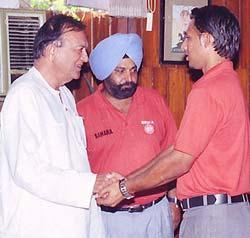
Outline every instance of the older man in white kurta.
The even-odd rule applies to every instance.
[[[41,238],[52,237],[56,238],[91,237],[96,238],[101,237],[101,223],[98,209],[94,200],[92,202],[92,192],[96,176],[90,172],[85,147],[86,147],[84,130],[81,118],[77,116],[73,97],[66,87],[62,87],[57,91],[50,87],[34,67],[28,73],[14,83],[5,101],[1,115],[1,131],[3,150],[0,161],[0,182],[1,186],[0,215],[0,237]]]
[[[36,51],[38,55],[35,59],[34,67],[12,84],[4,103],[1,114],[1,146],[0,169],[0,238],[103,238],[103,228],[99,210],[92,195],[96,180],[98,176],[90,172],[86,151],[85,135],[82,120],[77,114],[74,99],[69,90],[63,85],[72,78],[80,77],[80,70],[82,65],[88,58],[86,53],[87,41],[81,25],[70,17],[59,15],[54,17],[42,29],[35,41],[35,47],[43,47]],[[69,56],[64,65],[62,60],[66,61],[64,56]],[[44,40],[49,35],[48,41]]]

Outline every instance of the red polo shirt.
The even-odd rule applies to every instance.
[[[109,101],[101,94],[102,86],[101,84],[97,91],[92,95],[84,99],[77,104],[77,108],[80,115],[84,118],[87,140],[87,148],[90,164],[93,172],[98,173],[113,171],[126,175],[139,168],[154,158],[158,153],[172,144],[176,133],[176,127],[171,114],[163,99],[155,90],[138,87],[131,104],[128,114],[124,114],[111,105]],[[135,199],[135,203],[142,204],[152,201],[163,195],[163,191],[166,191],[166,185],[164,187],[141,193]]]
[[[232,62],[227,61],[216,66],[207,72],[200,80],[195,83],[191,92],[188,98],[187,106],[175,142],[175,149],[191,155],[196,158],[194,163],[189,172],[178,179],[177,184],[177,193],[179,199],[208,194],[215,194],[226,193],[232,195],[250,192],[250,145],[249,120],[247,104],[244,98],[238,77],[233,68]]]

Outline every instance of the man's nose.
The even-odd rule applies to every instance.
[[[84,62],[88,62],[88,54],[86,49],[84,49],[86,48],[82,49],[81,60]]]
[[[126,80],[127,82],[131,82],[132,80],[132,75],[133,73],[129,70],[131,69],[126,69],[126,73],[125,71],[126,76]]]
[[[181,48],[185,53],[187,49],[187,40],[185,39],[181,45]]]

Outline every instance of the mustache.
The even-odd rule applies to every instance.
[[[135,82],[126,82],[124,83],[119,85],[119,88],[122,89],[124,87],[129,88],[127,87],[132,87],[138,84],[134,83]]]

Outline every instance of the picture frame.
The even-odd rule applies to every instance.
[[[160,28],[160,63],[167,64],[185,64],[185,56],[184,52],[181,48],[182,43],[184,40],[184,34],[190,21],[190,16],[191,10],[195,7],[200,7],[205,6],[210,4],[208,0],[161,0],[160,4],[161,10],[160,17],[161,15]]]

